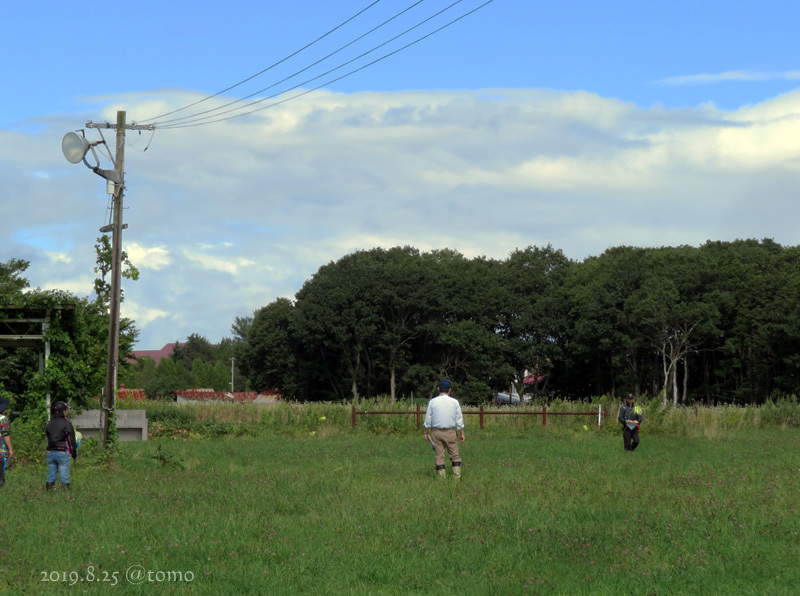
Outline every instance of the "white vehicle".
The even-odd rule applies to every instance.
[[[518,393],[514,392],[500,392],[495,395],[495,401],[498,405],[505,404],[510,404],[519,403],[520,399]],[[524,402],[529,403],[532,399],[530,395],[524,395]]]

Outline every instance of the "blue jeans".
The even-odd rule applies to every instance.
[[[0,485],[3,485],[5,481],[5,472],[7,465],[7,457],[4,455],[2,455],[2,470],[0,470]]]
[[[62,484],[68,484],[70,481],[70,456],[69,452],[63,451],[47,451],[48,476],[47,483],[54,483],[60,472],[60,479]]]

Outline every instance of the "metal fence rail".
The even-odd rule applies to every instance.
[[[499,411],[485,410],[481,405],[479,410],[470,410],[462,411],[463,415],[478,415],[480,418],[480,428],[483,429],[484,425],[485,416],[498,415],[537,415],[542,417],[542,425],[546,426],[548,416],[597,416],[597,423],[598,429],[602,428],[604,412],[602,405],[598,405],[598,411],[568,412],[559,412],[547,411],[547,406],[542,406],[542,411]],[[357,410],[355,406],[352,407],[352,427],[355,428],[357,423],[357,416],[362,415],[386,415],[409,414],[415,415],[417,428],[421,428],[421,422],[427,411],[417,406],[416,410],[394,411],[380,410],[382,411],[375,411]]]

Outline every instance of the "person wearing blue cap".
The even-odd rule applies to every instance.
[[[9,399],[3,398],[0,401],[0,457],[2,457],[2,462],[0,462],[0,489],[5,485],[5,472],[8,459],[14,456],[14,452],[10,437],[10,428],[9,421],[5,413],[10,404]]]
[[[460,443],[465,442],[463,414],[459,402],[450,395],[452,385],[449,379],[442,379],[438,385],[440,394],[429,401],[424,423],[424,439],[433,445],[435,456],[435,468],[439,477],[443,478],[446,474],[445,457],[445,450],[450,460],[455,478],[460,480],[462,462],[459,452],[459,438],[458,434],[460,431]]]

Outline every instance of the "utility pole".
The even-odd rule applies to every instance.
[[[114,184],[113,203],[111,289],[109,317],[109,333],[106,378],[101,403],[101,443],[104,449],[108,444],[111,416],[115,407],[117,371],[119,352],[119,319],[121,288],[121,263],[122,215],[124,188],[124,163],[126,111],[118,111],[116,129],[115,176],[106,178]],[[109,128],[109,124],[101,125],[87,122],[87,128]]]
[[[116,404],[117,369],[119,360],[119,347],[122,247],[125,139],[127,129],[135,130],[152,129],[152,126],[127,125],[125,111],[117,111],[117,124],[87,122],[86,128],[116,128],[116,149],[114,163],[114,170],[102,170],[98,167],[92,168],[94,172],[114,183],[113,204],[112,252],[111,287],[109,318],[109,338],[106,377],[101,406],[101,440],[103,448],[108,447],[110,423]]]
[[[119,358],[119,330],[121,285],[122,223],[124,184],[124,158],[126,130],[155,130],[155,125],[144,125],[126,124],[126,111],[118,111],[116,124],[87,122],[86,129],[116,129],[116,157],[112,157],[114,170],[101,169],[94,147],[99,144],[105,144],[105,140],[91,143],[86,139],[82,130],[80,135],[74,132],[67,133],[62,140],[62,151],[69,162],[75,164],[82,162],[95,173],[105,179],[113,197],[113,223],[110,227],[112,232],[112,273],[109,318],[109,335],[106,377],[101,406],[101,439],[103,448],[108,447],[110,424],[116,402],[117,369]],[[97,165],[92,166],[86,159],[87,154],[91,151]],[[99,230],[105,234],[109,225]]]

